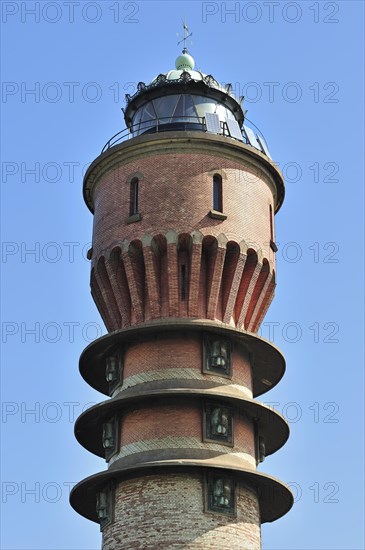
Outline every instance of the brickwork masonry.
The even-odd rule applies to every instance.
[[[218,550],[261,550],[260,516],[258,500],[253,490],[238,482],[237,493],[237,517],[221,514],[204,512],[204,472],[190,475],[178,474],[151,475],[140,478],[123,481],[116,486],[115,522],[104,529],[103,536],[103,550]]]

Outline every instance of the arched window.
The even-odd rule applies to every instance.
[[[213,210],[217,211],[218,212],[223,212],[223,208],[222,187],[222,178],[219,174],[215,174],[213,177]]]
[[[137,214],[138,214],[138,194],[139,180],[136,176],[131,180],[130,187],[130,216]]]

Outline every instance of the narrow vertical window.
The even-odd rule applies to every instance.
[[[131,180],[130,189],[130,216],[137,214],[138,214],[138,195],[139,179],[136,177]]]
[[[218,212],[223,212],[222,188],[222,178],[219,174],[215,174],[213,178],[213,210],[217,211]]]
[[[273,230],[273,222],[272,207],[270,203],[269,208],[269,212],[270,230],[270,240],[273,241],[274,241]]]
[[[257,423],[255,421],[254,430],[255,446],[256,464],[258,464],[264,461],[266,456],[266,448],[265,441],[262,435],[259,435],[259,432]]]
[[[181,300],[186,300],[187,288],[186,268],[186,265],[182,264],[184,265],[181,265]]]
[[[269,205],[269,212],[270,232],[270,248],[275,252],[277,252],[278,249],[277,246],[274,241],[273,219],[273,212],[272,207],[273,206]]]
[[[260,436],[259,438],[258,445],[258,449],[259,453],[258,454],[258,458],[259,462],[263,462],[265,460],[266,452],[266,447],[265,443],[264,438]]]

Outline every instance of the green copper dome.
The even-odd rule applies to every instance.
[[[187,53],[183,53],[183,54],[179,56],[176,60],[175,64],[175,68],[178,70],[193,70],[195,65],[195,62],[192,56]]]

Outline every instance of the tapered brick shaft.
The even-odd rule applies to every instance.
[[[91,292],[109,333],[83,350],[79,369],[88,384],[111,398],[85,411],[76,422],[76,437],[86,449],[106,459],[109,469],[81,481],[72,492],[71,503],[80,514],[99,523],[103,534],[103,549],[261,549],[261,523],[275,520],[287,512],[292,504],[292,494],[281,482],[256,470],[259,463],[285,443],[289,433],[287,422],[277,413],[253,399],[277,384],[285,371],[285,359],[274,346],[256,335],[275,291],[275,265],[274,218],[284,199],[284,183],[280,172],[271,159],[264,139],[246,126],[241,105],[227,86],[223,88],[213,77],[194,70],[194,61],[185,49],[176,62],[176,70],[160,75],[148,86],[140,82],[135,96],[127,96],[125,119],[128,130],[113,137],[87,171],[84,181],[84,199],[94,215],[93,243],[91,251]]]

